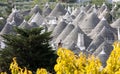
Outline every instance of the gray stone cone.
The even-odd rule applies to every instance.
[[[99,33],[103,28],[105,26],[108,28],[110,28],[110,26],[105,18],[103,18],[97,25],[92,31],[90,31],[92,32],[87,35],[89,36],[93,39],[98,35],[96,34],[100,34]]]
[[[70,13],[69,12],[65,12],[67,13],[62,17],[68,22],[72,22],[73,20]]]
[[[116,21],[111,24],[111,27],[116,28],[120,28],[120,19],[119,17]]]
[[[94,30],[94,28],[99,22],[100,21],[98,17],[97,18],[97,14],[93,12],[94,13],[91,13],[85,18],[80,26],[80,27],[83,31],[85,34],[89,34],[92,30],[93,28]]]
[[[7,22],[11,22],[14,21],[16,26],[18,26],[22,23],[24,19],[21,13],[19,12],[21,11],[16,10],[14,11],[8,16],[7,21]]]
[[[45,7],[43,10],[42,15],[46,17],[47,16],[51,13],[52,9],[49,7]]]
[[[30,22],[30,23],[34,22],[39,26],[43,23],[44,19],[40,14],[41,13],[37,12]]]
[[[86,15],[86,13],[81,11],[78,15],[73,21],[72,23],[75,25],[79,25],[79,23],[80,23],[85,19]]]
[[[84,11],[87,12],[91,7],[91,5],[89,4],[86,6],[85,7]]]
[[[110,11],[106,8],[99,16],[99,19],[102,19],[104,17],[107,19],[110,15]]]
[[[103,41],[104,43],[104,39],[105,40],[111,43],[112,42],[113,42],[115,38],[113,32],[109,29],[104,26],[102,30],[100,32],[95,38],[94,40],[93,38],[93,40],[87,49],[88,50],[92,52],[93,53],[99,46]]]
[[[80,11],[80,7],[76,8],[71,14],[71,16],[77,17],[81,10]]]
[[[7,19],[7,22],[12,22],[13,19],[15,15],[15,14],[19,11],[15,10],[11,12]]]
[[[49,28],[48,29],[49,33],[51,31],[55,31],[54,30],[57,25],[58,24],[51,24]]]
[[[67,25],[67,23],[63,20],[60,22],[59,22],[53,31],[51,36],[53,36],[53,40],[55,40],[65,28]]]
[[[104,38],[100,36],[97,36],[96,38],[92,40],[92,41],[88,47],[88,48],[86,49],[92,53],[97,49],[102,42],[104,42]]]
[[[109,56],[103,51],[105,50],[102,50],[98,55],[97,57],[99,58],[101,62],[103,67],[105,67],[106,66],[106,62]]]
[[[91,7],[87,12],[88,14],[94,12],[94,10],[97,10],[96,5],[95,5],[91,6]]]
[[[98,11],[98,14],[100,14],[107,8],[106,4],[103,4]]]
[[[42,11],[38,5],[35,5],[31,10],[30,14],[37,14],[39,12],[41,15],[42,13]]]
[[[37,22],[31,22],[30,25],[31,29],[32,28],[40,27],[35,23]]]
[[[104,41],[93,53],[93,55],[97,56],[104,48],[104,52],[108,55],[110,55],[110,54],[113,49],[113,48],[112,44],[107,42],[108,41]]]
[[[74,43],[72,43],[67,46],[64,47],[71,50],[73,50],[71,51],[77,50],[75,46],[77,45],[73,42]]]
[[[54,9],[53,9],[49,15],[49,17],[58,17],[66,14],[67,11],[65,10],[63,6],[59,3],[57,3],[57,4]]]
[[[67,46],[73,42],[73,43],[77,43],[78,35],[78,33],[80,33],[84,34],[82,30],[77,26],[69,33],[69,35],[64,39],[63,44],[64,42],[65,46]]]
[[[61,40],[64,40],[74,28],[75,26],[72,24],[68,24],[66,27],[57,38],[55,42],[56,43],[57,43]]]
[[[18,27],[21,28],[25,29],[23,28],[30,29],[31,28],[29,24],[28,25],[27,21],[24,20]]]
[[[101,36],[106,40],[114,40],[115,39],[114,34],[111,30],[104,26],[100,33],[98,34]]]
[[[10,34],[13,33],[13,25],[9,24],[11,23],[6,23],[3,29],[1,30],[0,35],[6,34]]]

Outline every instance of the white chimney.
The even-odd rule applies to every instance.
[[[1,43],[1,48],[5,48],[5,43],[3,41],[5,40],[2,40]]]
[[[120,40],[120,28],[118,26],[117,30],[118,28],[118,40]]]
[[[78,36],[77,45],[80,49],[81,50],[85,50],[84,41],[84,34],[79,33]]]
[[[69,13],[72,13],[72,10],[70,6],[68,6],[68,9],[67,9]]]

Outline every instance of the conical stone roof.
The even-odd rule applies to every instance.
[[[93,28],[94,30],[94,28],[99,22],[100,21],[99,18],[98,18],[96,13],[90,13],[83,21],[81,25],[80,26],[80,27],[85,33],[86,34],[90,33]]]
[[[19,26],[23,21],[24,19],[22,15],[21,17],[21,13],[16,13],[14,17],[14,20],[16,24],[16,26]]]
[[[94,11],[97,10],[96,5],[95,5],[91,6],[91,7],[87,12],[88,14],[92,12],[96,12]]]
[[[86,16],[86,13],[83,11],[81,11],[78,15],[73,22],[74,25],[77,25],[83,21]]]
[[[12,10],[11,14],[8,16],[7,21],[8,22],[12,22],[13,19],[16,13],[18,13],[18,10],[14,9],[15,10]]]
[[[13,32],[13,27],[10,23],[6,23],[3,29],[1,30],[0,35],[7,34],[9,34]]]
[[[85,33],[84,36],[84,44],[87,49],[88,47],[92,41],[92,39],[90,39]]]
[[[38,5],[35,5],[31,10],[30,14],[37,14],[39,12],[41,14],[42,14],[42,10],[40,9]]]
[[[69,33],[69,35],[64,39],[63,44],[64,42],[65,46],[69,46],[68,45],[72,43],[70,42],[77,43],[78,35],[78,33],[80,33],[84,34],[82,30],[77,26]]]
[[[58,17],[66,14],[66,11],[63,6],[59,3],[57,3],[57,4],[54,9],[53,9],[49,15],[50,18],[51,16],[54,17]]]
[[[114,41],[115,38],[113,32],[104,26],[100,33],[95,37],[87,49],[87,50],[91,50],[89,51],[94,52],[102,42],[104,42],[105,39],[106,41],[110,42]]]
[[[34,18],[36,14],[32,14],[32,15],[28,21],[29,24],[33,18]]]
[[[88,3],[85,7],[84,11],[87,12],[91,7],[90,3],[89,5]]]
[[[106,66],[106,62],[109,56],[103,51],[105,50],[102,50],[98,55],[97,57],[99,58],[101,62],[103,67],[105,67]]]
[[[73,51],[78,49],[75,48],[76,44],[73,42],[67,46],[64,47],[71,50]]]
[[[19,24],[19,28],[25,28],[30,29],[31,28],[29,24],[28,24],[26,20],[24,20],[21,24],[20,26]]]
[[[65,12],[67,13],[62,17],[68,22],[72,22],[73,20],[70,13],[69,12]]]
[[[83,6],[80,6],[80,11],[85,11],[85,6],[81,5]]]
[[[56,43],[57,43],[61,40],[64,40],[74,28],[75,26],[72,24],[68,24],[66,27],[57,38],[55,42]]]
[[[112,44],[107,42],[108,41],[104,41],[93,53],[93,55],[97,56],[104,48],[104,52],[108,55],[110,55],[110,54],[113,49],[113,48]]]
[[[98,14],[101,14],[107,7],[107,6],[104,2],[103,4],[98,11]]]
[[[49,7],[45,7],[43,10],[42,15],[47,16],[51,13],[52,9]]]
[[[33,28],[40,27],[35,23],[37,22],[32,22],[29,24],[31,28]]]
[[[88,36],[90,36],[93,40],[97,35],[103,28],[105,26],[108,28],[110,28],[110,26],[105,18],[103,18],[97,25],[91,32]]]
[[[99,15],[99,19],[102,19],[104,17],[107,19],[110,13],[110,12],[107,8]]]
[[[115,17],[117,8],[117,7],[116,3],[110,12],[110,14],[114,17]]]
[[[102,30],[100,31],[99,35],[101,36],[106,40],[114,40],[115,38],[113,32],[111,30],[104,26]]]
[[[23,22],[23,19],[24,21],[22,14],[19,12],[21,11],[15,10],[8,16],[7,21],[8,22],[12,22],[14,19],[14,21],[17,27],[18,26]]]
[[[35,22],[39,27],[43,22],[44,18],[41,16],[39,12],[36,14],[35,15],[30,22],[30,23]]]
[[[52,26],[51,24],[49,28],[48,26],[48,31],[51,32],[49,31],[54,31],[54,30],[57,25],[58,24],[52,24]]]
[[[87,50],[91,52],[92,53],[97,49],[102,42],[104,42],[104,38],[100,36],[98,36],[94,39],[93,40],[88,47]]]
[[[111,27],[116,28],[120,28],[120,19],[119,17],[116,21],[111,24]]]
[[[67,25],[67,23],[63,20],[60,22],[59,22],[52,33],[53,39],[56,39],[65,28]]]
[[[72,16],[77,17],[81,10],[80,11],[80,7],[76,8],[71,14]]]
[[[24,16],[25,16],[29,15],[31,10],[29,9],[25,10],[21,10],[21,14]]]

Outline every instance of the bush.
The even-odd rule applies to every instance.
[[[3,71],[5,70],[5,71],[7,70],[8,71],[11,60],[14,57],[16,57],[19,65],[22,67],[24,67],[24,66],[33,71],[36,71],[37,68],[42,67],[46,68],[48,71],[52,71],[54,70],[53,68],[55,63],[56,57],[56,55],[54,51],[49,44],[50,38],[51,40],[50,34],[52,33],[48,32],[44,32],[42,33],[43,28],[34,28],[29,30],[27,29],[23,29],[17,28],[15,29],[16,33],[14,36],[13,34],[5,35],[1,36],[5,39],[6,48],[2,49],[0,52],[1,56],[0,54],[0,66]]]
[[[58,49],[57,54],[59,56],[56,61],[57,61],[57,63],[54,67],[54,68],[56,72],[56,74],[120,74],[120,42],[116,42],[113,44],[114,48],[110,55],[110,56],[107,61],[107,64],[105,68],[102,67],[100,60],[92,55],[90,55],[87,57],[82,53],[81,53],[78,55],[76,55],[71,51],[67,49],[63,48]],[[14,59],[13,60],[13,64],[12,62],[10,66],[11,72],[11,73],[14,74],[16,73],[12,73],[13,72],[17,72],[16,74],[18,74],[22,69],[20,67],[20,70],[17,69],[19,69],[18,65]],[[46,69],[40,68],[42,69],[37,69],[37,73],[35,74],[45,74],[49,73]],[[25,68],[24,67],[24,71],[23,72],[27,71],[30,72],[30,73],[25,73],[27,74],[31,74],[31,72],[31,71],[30,71]]]

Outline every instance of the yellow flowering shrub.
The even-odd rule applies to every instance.
[[[109,57],[107,61],[107,64],[105,68],[102,67],[100,60],[92,55],[89,55],[87,58],[85,54],[81,53],[79,55],[75,55],[73,52],[68,49],[63,48],[59,48],[57,52],[58,58],[56,60],[57,64],[54,67],[54,71],[55,69],[56,74],[120,74],[120,42],[114,42],[113,46],[114,48]],[[31,71],[26,69],[26,68],[23,69],[19,67],[16,61],[16,58],[13,58],[13,62],[10,64],[10,68],[11,74],[32,74],[32,72]],[[38,68],[36,72],[36,74],[49,74],[46,69],[42,68]],[[5,72],[1,72],[0,74],[8,74]]]
[[[8,74],[5,72],[1,72],[0,74]]]
[[[120,42],[114,42],[113,46],[114,48],[109,57],[107,61],[107,65],[104,69],[104,73],[109,74],[120,74]]]
[[[19,67],[16,61],[16,58],[14,56],[13,61],[10,65],[11,74],[31,74],[33,73],[29,70],[27,70],[27,68],[22,69],[22,68]]]
[[[57,63],[54,68],[54,70],[55,70],[57,74],[100,74],[101,63],[99,59],[94,57],[95,56],[90,55],[92,56],[88,56],[90,57],[88,58],[83,54],[81,52],[79,56],[75,55],[72,51],[69,50],[64,48],[59,48],[61,49],[58,49],[57,53],[59,57],[57,59]]]
[[[39,69],[39,67],[36,72],[36,74],[47,74],[47,70],[43,68]]]
[[[76,55],[71,51],[67,49],[63,48],[58,49],[57,54],[59,57],[57,59],[57,63],[54,67],[54,71],[55,70],[57,74],[120,74],[120,42],[118,41],[116,41],[115,43],[114,41],[113,48],[114,46],[113,50],[110,55],[107,61],[107,64],[105,68],[102,67],[100,60],[92,55],[91,55],[88,57],[87,58],[84,54],[80,53],[79,56]]]
[[[87,61],[83,63],[86,63],[85,70],[85,72],[83,73],[88,74],[100,74],[101,63],[99,59],[94,57],[92,54],[87,60]]]
[[[26,67],[23,69],[19,67],[16,61],[16,58],[14,56],[13,61],[10,65],[10,68],[11,74],[32,74],[32,71],[29,70],[28,71]],[[42,68],[40,69],[38,68],[36,72],[36,74],[48,74],[46,69]],[[0,74],[8,74],[5,72],[1,72]]]

